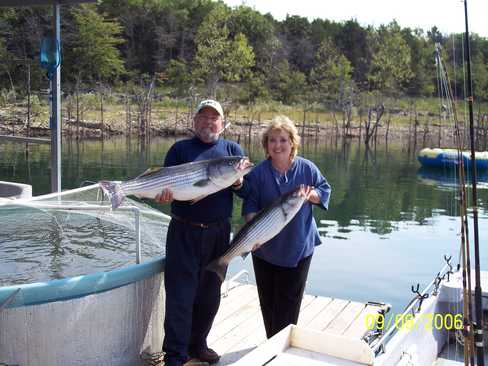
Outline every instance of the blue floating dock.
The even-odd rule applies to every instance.
[[[469,169],[472,167],[471,154],[467,151],[463,151],[460,155],[456,149],[424,148],[419,152],[417,157],[422,166],[432,168],[453,168],[459,166],[462,160],[465,167]],[[483,170],[488,169],[488,150],[483,152],[475,152],[475,158],[476,168],[479,170]]]

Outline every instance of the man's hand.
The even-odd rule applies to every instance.
[[[236,190],[241,188],[243,184],[243,179],[242,177],[240,178],[233,183],[231,187]]]
[[[173,194],[171,190],[167,188],[166,188],[159,194],[157,194],[154,200],[157,203],[165,204],[173,201]]]

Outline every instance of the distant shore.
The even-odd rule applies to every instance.
[[[85,139],[109,138],[115,136],[126,135],[139,136],[138,129],[134,128],[129,132],[127,128],[121,128],[120,124],[113,124],[107,123],[102,126],[100,122],[88,121],[80,122],[78,128],[76,122],[64,120],[63,125],[63,137],[79,137]],[[308,124],[296,124],[300,134],[306,138],[319,138],[333,135],[350,138],[362,138],[365,134],[365,127],[356,122],[351,123],[347,131],[340,125],[336,125],[331,122]],[[377,137],[397,139],[407,137],[416,133],[418,136],[433,135],[438,135],[439,126],[418,126],[415,133],[414,127],[393,125],[387,126],[379,125],[377,129]],[[225,132],[226,135],[234,135],[243,138],[255,138],[260,136],[266,127],[268,121],[255,122],[241,121],[232,121],[226,120],[232,124]],[[157,123],[152,122],[148,133],[152,136],[184,136],[192,134],[191,124]],[[29,131],[25,125],[13,124],[0,124],[0,134],[7,135],[18,135],[34,137],[43,137],[51,135],[50,128],[46,126],[32,126]],[[442,126],[442,135],[453,135],[453,129],[447,126]]]

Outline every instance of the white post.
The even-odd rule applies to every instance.
[[[61,63],[57,68],[51,83],[52,101],[52,110],[51,143],[51,192],[61,192],[61,134],[62,130],[61,119],[60,80],[61,78]],[[58,45],[61,45],[60,26],[60,4],[58,3],[53,6],[54,14],[54,18],[55,38]]]

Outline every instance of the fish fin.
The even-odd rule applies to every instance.
[[[241,255],[241,256],[243,260],[245,260],[249,254],[251,252],[246,252]]]
[[[112,205],[112,209],[115,209],[120,206],[123,201],[125,197],[125,196],[122,189],[121,190],[120,184],[109,181],[100,181],[99,184],[102,189],[104,193],[110,200]]]
[[[206,268],[209,271],[215,272],[222,282],[225,280],[226,275],[227,267],[225,264],[221,264],[219,263],[219,259],[216,259],[208,264]]]
[[[141,174],[139,175],[135,178],[133,179],[137,179],[151,174],[159,171],[163,168],[161,167],[152,167],[148,169]]]
[[[206,197],[206,195],[202,195],[198,197],[197,197],[194,199],[189,202],[192,204],[192,205],[198,202],[204,198]]]
[[[210,179],[203,179],[201,180],[200,180],[194,183],[193,186],[202,187],[204,187],[208,185],[211,181]]]

